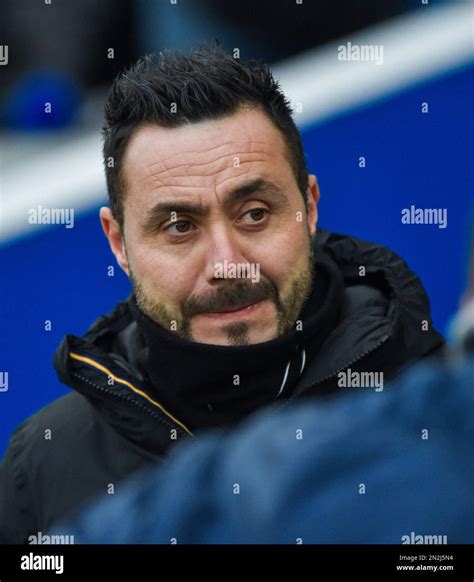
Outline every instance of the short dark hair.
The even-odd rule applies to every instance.
[[[110,207],[121,229],[124,221],[123,206],[125,183],[123,173],[123,158],[128,143],[135,130],[145,123],[168,127],[175,127],[189,123],[220,118],[233,114],[242,105],[259,106],[280,131],[287,145],[289,161],[307,210],[306,190],[308,183],[308,173],[300,133],[292,117],[292,108],[266,64],[255,60],[245,62],[235,58],[215,43],[204,44],[189,54],[176,50],[167,50],[156,55],[145,55],[129,68],[117,76],[110,89],[105,105],[105,120],[103,128],[103,153]],[[176,113],[170,106],[176,102]],[[114,164],[108,163],[111,158]]]

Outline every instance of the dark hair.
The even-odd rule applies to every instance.
[[[168,50],[156,55],[148,55],[140,59],[131,67],[117,76],[110,89],[105,106],[105,121],[102,134],[104,139],[103,152],[110,207],[121,228],[123,227],[123,217],[124,182],[122,168],[123,157],[128,143],[134,131],[146,122],[166,127],[175,127],[188,123],[221,118],[235,113],[240,105],[255,105],[261,108],[280,131],[287,145],[289,161],[307,208],[306,193],[308,175],[300,133],[293,120],[291,107],[267,65],[254,60],[245,62],[236,59],[215,43],[202,45],[188,55],[176,50]],[[113,158],[113,167],[109,167],[109,158]],[[176,103],[176,113],[170,106]]]

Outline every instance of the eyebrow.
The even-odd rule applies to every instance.
[[[177,214],[185,213],[201,217],[209,215],[209,207],[205,207],[191,203],[165,200],[157,203],[153,207],[149,212],[143,223],[142,228],[146,235],[154,232],[164,219],[171,217],[170,216],[173,211]],[[278,206],[283,206],[287,204],[288,200],[287,195],[275,184],[271,181],[263,178],[259,178],[243,184],[230,192],[226,197],[223,203],[223,207],[226,211],[238,202],[242,201],[256,193],[269,194],[272,196],[272,202]]]

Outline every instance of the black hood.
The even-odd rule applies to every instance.
[[[336,263],[342,274],[345,288],[339,323],[330,334],[317,355],[309,362],[294,392],[293,399],[303,395],[323,395],[334,391],[334,379],[340,371],[349,368],[364,367],[382,370],[388,380],[402,367],[431,353],[444,344],[443,338],[432,326],[428,298],[420,281],[400,257],[385,247],[351,237],[319,230],[313,241],[315,254],[325,253]],[[119,303],[110,314],[100,317],[82,337],[66,335],[54,356],[54,365],[61,381],[86,397],[107,421],[132,440],[152,447],[158,431],[147,431],[144,418],[148,416],[155,430],[157,421],[167,432],[192,433],[189,429],[153,398],[139,369],[138,361],[139,341],[136,324],[132,317],[127,299]]]

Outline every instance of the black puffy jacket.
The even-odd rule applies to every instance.
[[[136,327],[125,301],[118,304],[112,313],[97,320],[83,337],[66,336],[55,354],[54,364],[61,381],[72,388],[72,392],[48,405],[20,425],[13,434],[0,470],[0,543],[28,543],[28,536],[47,532],[53,524],[77,509],[91,497],[115,493],[121,480],[147,464],[157,463],[181,437],[194,437],[189,429],[149,395],[154,392],[147,388],[136,364],[137,342]],[[418,278],[397,255],[386,248],[350,237],[319,231],[315,239],[315,253],[322,249],[336,262],[343,275],[346,289],[339,322],[317,355],[307,366],[286,406],[295,398],[332,394],[337,391],[337,373],[350,367],[353,371],[383,371],[385,379],[390,379],[409,363],[431,354],[443,346],[443,339],[432,327],[427,296]],[[365,267],[365,275],[361,276],[361,267]]]

